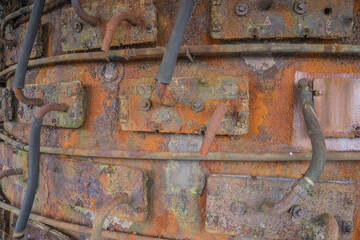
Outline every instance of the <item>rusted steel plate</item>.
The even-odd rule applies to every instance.
[[[314,89],[318,96],[314,97],[315,109],[323,132],[326,137],[337,137],[341,138],[346,137],[360,137],[360,78],[356,79],[341,79],[317,78],[313,80]]]
[[[118,27],[116,32],[115,32],[111,46],[132,45],[132,44],[151,43],[157,41],[157,26],[156,9],[153,3],[153,0],[142,0],[130,1],[116,0],[110,1],[102,0],[98,1],[90,0],[85,1],[81,1],[84,10],[91,15],[98,15],[108,20],[118,12],[125,11],[132,13],[145,18],[145,23],[141,26],[133,26],[126,22],[122,22]],[[61,23],[62,43],[62,50],[66,52],[100,48],[102,43],[102,38],[98,26],[92,26],[80,19],[73,8],[64,9],[60,19]]]
[[[73,82],[59,83],[50,84],[44,85],[39,85],[35,84],[31,85],[25,85],[24,92],[25,96],[32,97],[40,98],[44,99],[44,104],[53,102],[60,103],[64,103],[68,104],[69,108],[66,112],[51,112],[44,117],[43,121],[43,125],[48,126],[53,126],[67,128],[79,128],[82,124],[84,120],[84,114],[85,109],[84,100],[84,87],[81,81],[74,81]],[[25,123],[30,123],[31,117],[35,114],[39,107],[30,107],[24,104],[20,103],[18,114],[20,122]]]
[[[110,215],[120,218],[124,218],[131,221],[140,222],[146,220],[147,210],[147,177],[145,171],[128,167],[118,166],[101,165],[90,163],[82,163],[80,168],[78,163],[70,161],[65,165],[55,164],[53,167],[51,162],[47,165],[50,169],[47,173],[50,178],[54,180],[50,184],[55,191],[51,193],[58,202],[62,204],[71,205],[75,211],[96,211],[102,207],[104,203],[108,202],[117,192],[126,192],[131,198],[131,203],[120,205],[113,210]],[[57,169],[56,172],[52,171],[53,168]],[[61,181],[54,181],[56,179],[61,179]]]
[[[286,0],[280,1],[246,0],[241,1],[233,0],[212,0],[211,33],[212,37],[216,39],[228,39],[259,38],[278,38],[299,37],[322,38],[337,38],[351,35],[353,23],[353,0],[336,0],[300,1]],[[304,5],[299,6],[303,1]]]
[[[208,178],[207,185],[208,191],[207,195],[206,212],[206,219],[205,226],[207,231],[211,233],[234,235],[241,237],[263,239],[304,239],[303,236],[307,236],[307,239],[323,239],[326,232],[325,226],[318,222],[318,218],[321,214],[328,212],[334,215],[341,229],[342,225],[352,223],[355,202],[354,201],[354,188],[348,181],[320,181],[308,197],[302,200],[297,203],[297,209],[301,208],[304,214],[298,215],[288,212],[281,215],[273,217],[264,215],[259,209],[263,201],[267,199],[275,201],[280,200],[289,189],[296,181],[296,179],[280,178],[264,178],[260,177],[256,178],[236,175],[212,175]],[[340,239],[351,239],[349,235],[340,234]]]
[[[0,122],[8,121],[12,119],[13,117],[13,112],[12,95],[13,97],[12,91],[8,88],[0,88]]]
[[[170,86],[170,93],[172,101],[169,106],[165,106],[154,101],[155,83],[154,79],[134,79],[130,80],[130,87],[126,92],[120,95],[120,118],[122,130],[129,131],[156,132],[199,134],[204,131],[217,105],[224,102],[228,105],[228,110],[218,130],[218,134],[223,135],[242,135],[248,133],[249,99],[249,92],[248,79],[243,77],[219,77],[199,80],[192,78],[174,78]]]
[[[360,139],[357,135],[357,127],[360,120],[359,107],[359,84],[360,74],[344,73],[318,73],[296,72],[294,82],[295,89],[294,94],[294,111],[292,137],[292,142],[293,146],[299,149],[307,149],[311,148],[311,144],[310,140],[303,117],[298,95],[297,82],[303,78],[314,80],[315,85],[316,95],[320,95],[314,97],[315,105],[315,110],[317,114],[323,131],[325,136],[326,147],[328,151],[360,151]]]
[[[5,38],[11,40],[15,40],[17,43],[17,47],[5,46],[4,51],[4,59],[6,66],[12,65],[17,63],[19,58],[22,46],[22,42],[25,36],[26,31],[28,24],[23,24],[13,30],[9,24],[5,32]],[[30,57],[30,59],[40,58],[43,54],[43,37],[42,39],[43,29],[41,24],[39,28],[38,28],[35,40]]]

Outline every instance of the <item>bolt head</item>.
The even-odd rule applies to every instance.
[[[75,22],[73,26],[74,31],[79,33],[82,29],[82,24],[79,22]]]
[[[297,219],[302,219],[306,217],[307,215],[307,209],[305,207],[301,206],[295,206],[292,210],[292,216]]]
[[[239,2],[235,8],[235,11],[238,16],[243,16],[247,15],[248,11],[249,11],[249,7],[247,3],[241,2],[240,3]]]
[[[240,202],[233,202],[230,207],[231,212],[236,215],[244,215],[246,212],[246,208],[245,204],[244,204]]]
[[[300,15],[305,14],[307,12],[308,8],[308,4],[304,1],[298,1],[294,3],[294,7],[293,8],[295,12],[296,13]]]
[[[203,110],[204,108],[204,104],[202,100],[200,99],[196,99],[192,101],[191,106],[192,110],[196,112],[199,112]]]
[[[147,111],[151,108],[151,104],[150,100],[146,99],[143,99],[140,104],[139,106],[141,110],[146,111]]]

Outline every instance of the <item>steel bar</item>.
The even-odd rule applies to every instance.
[[[139,151],[103,150],[68,148],[46,147],[40,147],[40,152],[47,154],[62,155],[83,157],[104,158],[127,159],[159,160],[170,160],[209,161],[310,161],[312,157],[311,152],[282,152],[260,153],[240,153],[218,152],[214,152],[210,153],[206,156],[196,152],[161,152]],[[356,161],[360,160],[360,152],[326,152],[327,161]],[[29,147],[25,144],[17,141],[11,138],[6,134],[0,132],[0,138],[6,143],[17,149],[21,150],[28,151]]]
[[[92,228],[82,225],[75,224],[62,221],[42,216],[35,214],[30,214],[30,219],[40,222],[53,227],[76,232],[90,235],[92,232]],[[145,236],[130,234],[119,232],[111,231],[107,230],[103,230],[101,234],[102,237],[107,238],[115,239],[132,240],[155,240],[160,238],[158,238]],[[6,210],[14,213],[18,215],[20,213],[20,209],[17,208],[5,203],[0,201],[0,208],[2,208]]]
[[[7,177],[17,175],[22,175],[23,173],[23,169],[21,168],[13,168],[11,169],[10,169],[0,172],[0,180],[5,177]]]
[[[248,54],[267,54],[271,53],[276,54],[336,54],[355,55],[360,54],[360,46],[356,45],[319,44],[238,44],[229,44],[225,45],[214,45],[192,46],[182,46],[179,51],[179,54],[186,57],[187,50],[192,55],[217,55],[221,56],[226,55],[247,53]],[[162,57],[165,51],[165,47],[159,47],[155,48],[124,49],[118,50],[111,50],[107,53],[101,51],[97,52],[77,53],[61,55],[30,60],[27,67],[38,67],[46,65],[55,64],[85,61],[114,61],[134,59],[142,59],[151,57],[156,58]],[[0,78],[16,70],[17,65],[13,65],[0,72]]]

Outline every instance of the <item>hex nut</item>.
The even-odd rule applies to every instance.
[[[235,11],[238,16],[246,16],[249,10],[249,8],[248,4],[244,2],[240,2],[240,4],[239,2],[235,8]]]
[[[295,13],[300,14],[298,15],[302,15],[305,14],[308,10],[308,4],[304,1],[296,1],[294,4],[293,8]]]

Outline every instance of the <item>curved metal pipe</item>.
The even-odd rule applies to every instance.
[[[3,178],[16,175],[22,175],[23,173],[23,169],[21,168],[14,168],[10,169],[0,172],[0,181]]]
[[[132,25],[135,26],[139,25],[143,23],[143,19],[140,17],[132,14],[128,12],[120,12],[114,15],[113,15],[109,21],[106,25],[106,29],[104,39],[102,43],[101,50],[107,53],[110,49],[111,43],[114,35],[117,28],[121,22],[126,21]]]
[[[99,16],[93,16],[89,14],[83,9],[81,5],[80,0],[71,0],[72,5],[77,15],[84,21],[92,25],[100,25],[105,21]]]
[[[224,116],[227,111],[227,106],[225,103],[221,103],[216,107],[207,127],[200,150],[200,154],[204,155],[208,155],[211,146],[215,138],[216,134]]]
[[[109,214],[113,208],[114,208],[120,204],[129,203],[130,201],[130,197],[125,193],[119,193],[116,197],[112,198],[108,203],[107,201],[98,213],[94,221],[93,226],[91,237],[90,239],[93,240],[100,240],[101,238],[101,234],[103,225],[106,218]]]
[[[16,98],[22,103],[26,105],[27,105],[41,106],[43,104],[43,100],[39,98],[30,98],[26,97],[21,89],[14,87],[13,86],[13,90]]]
[[[42,120],[43,116],[47,113],[51,111],[66,111],[68,105],[64,104],[60,104],[52,103],[41,107],[32,119],[31,124],[29,143],[29,159],[28,178],[25,197],[24,198],[20,214],[16,223],[15,229],[13,237],[16,239],[20,239],[24,237],[24,235],[27,224],[31,211],[35,197],[36,191],[38,186],[39,172],[40,146],[40,139]]]
[[[321,221],[325,224],[326,228],[326,231],[325,240],[338,240],[339,238],[339,227],[337,222],[335,218],[332,214],[326,213],[320,217]]]
[[[276,215],[281,214],[289,210],[291,206],[295,204],[300,198],[306,197],[308,190],[310,192],[319,179],[323,171],[326,160],[326,151],[325,140],[321,130],[320,125],[315,112],[314,107],[312,87],[312,81],[308,79],[301,79],[298,84],[300,91],[300,101],[306,126],[310,136],[312,147],[312,159],[310,165],[305,173],[293,187],[291,191],[279,201],[275,203],[267,201],[263,203],[260,209],[265,213],[269,215]]]

